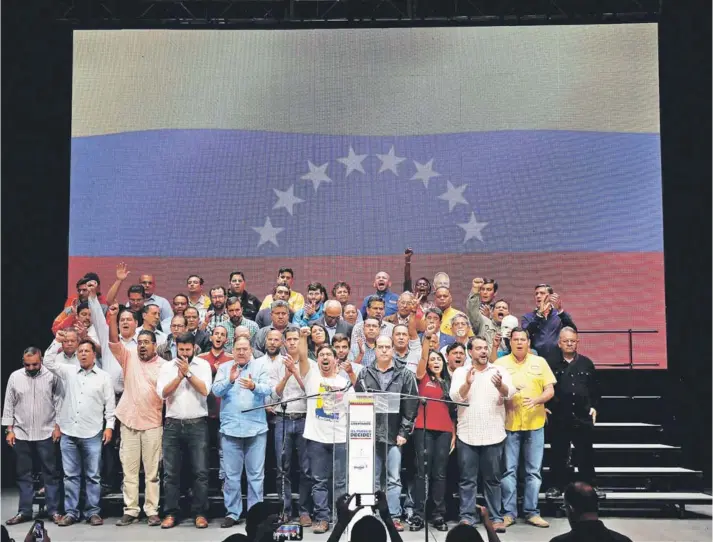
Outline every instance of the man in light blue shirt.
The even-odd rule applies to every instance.
[[[220,435],[225,469],[224,502],[227,512],[221,527],[228,528],[238,525],[242,509],[242,495],[241,478],[244,464],[248,483],[248,509],[263,499],[264,468],[268,427],[265,409],[243,412],[244,410],[265,405],[265,397],[271,396],[271,389],[268,368],[264,362],[253,358],[249,339],[241,337],[235,340],[233,346],[234,363],[221,363],[212,386],[212,393],[221,399],[220,416]]]

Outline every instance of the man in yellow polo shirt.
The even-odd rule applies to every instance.
[[[545,359],[529,353],[530,341],[527,331],[520,327],[512,329],[510,341],[511,354],[498,359],[495,364],[507,370],[517,391],[514,397],[506,403],[506,413],[505,472],[501,481],[502,494],[503,522],[506,527],[513,524],[517,515],[517,478],[520,453],[522,448],[525,464],[525,474],[523,512],[528,524],[545,528],[550,526],[540,515],[538,507],[538,495],[542,480],[541,471],[544,449],[545,404],[553,397],[556,379]]]

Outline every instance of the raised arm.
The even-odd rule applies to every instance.
[[[423,335],[421,356],[415,373],[417,380],[421,380],[427,373],[427,364],[430,351],[430,343],[431,337],[436,330],[435,325],[430,325],[426,330]]]
[[[57,356],[62,350],[62,345],[59,341],[62,336],[60,335],[61,331],[59,331],[56,338],[45,352],[43,360],[43,364],[47,369],[58,377],[62,379],[66,378],[66,364],[63,364],[57,361]]]
[[[411,259],[413,255],[413,251],[410,247],[405,250],[404,257],[405,257],[404,268],[404,273],[403,292],[412,291],[411,263]]]
[[[310,369],[310,366],[308,356],[308,348],[307,339],[310,333],[310,329],[307,327],[302,327],[300,330],[300,336],[298,348],[299,356],[299,363],[300,373],[302,377],[306,376]]]
[[[119,289],[130,273],[127,266],[123,261],[117,265],[116,272],[116,280],[112,285],[106,297],[107,305],[112,305],[116,300]]]

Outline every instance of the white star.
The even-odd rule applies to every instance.
[[[327,162],[320,166],[316,166],[310,161],[308,161],[308,164],[310,171],[306,174],[301,177],[301,179],[311,181],[313,184],[315,192],[322,182],[332,182],[332,180],[327,176],[326,171],[329,163]]]
[[[483,242],[482,234],[482,230],[489,224],[485,222],[481,223],[477,222],[475,215],[471,211],[471,216],[468,223],[459,224],[457,225],[465,231],[465,237],[463,242],[464,244],[470,240],[470,239],[475,238],[482,242]]]
[[[260,234],[260,239],[258,243],[257,247],[259,247],[263,244],[269,242],[273,243],[275,246],[279,246],[277,240],[277,236],[280,232],[284,231],[284,228],[277,228],[272,225],[269,217],[266,217],[265,221],[265,225],[262,227],[252,227],[253,230]]]
[[[379,173],[389,170],[398,176],[397,166],[406,159],[404,158],[396,156],[394,146],[392,146],[388,154],[377,154],[376,156],[380,159],[382,163],[378,172]]]
[[[365,175],[365,171],[362,165],[362,161],[368,156],[367,154],[361,155],[355,154],[353,149],[350,145],[348,156],[343,158],[336,159],[341,163],[345,165],[347,169],[346,171],[345,178],[349,176],[351,172],[358,171]]]
[[[294,195],[294,185],[291,185],[289,189],[285,191],[281,191],[273,188],[273,190],[277,196],[278,200],[272,209],[285,208],[290,215],[293,215],[293,206],[299,203],[304,202],[304,200],[299,198]]]
[[[432,170],[433,158],[425,164],[421,164],[414,160],[414,165],[416,166],[417,172],[410,180],[419,180],[423,181],[425,187],[428,188],[428,183],[431,178],[440,176],[440,174]]]
[[[452,211],[455,206],[460,203],[463,204],[468,205],[468,201],[463,197],[463,192],[467,186],[466,184],[460,186],[456,188],[453,185],[450,181],[447,181],[447,191],[444,193],[438,196],[438,198],[448,201],[449,208],[449,212]]]

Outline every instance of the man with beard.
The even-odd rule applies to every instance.
[[[375,457],[375,476],[379,485],[383,490],[382,473],[386,471],[386,491],[389,509],[396,529],[402,532],[400,493],[401,495],[401,460],[402,448],[411,434],[418,409],[418,401],[410,396],[418,396],[418,391],[414,374],[404,366],[394,362],[392,338],[380,336],[376,341],[376,361],[374,365],[365,368],[360,372],[355,388],[356,392],[389,393],[403,394],[400,403],[400,412],[393,414],[377,415],[376,437],[377,445],[377,453]],[[384,457],[384,443],[388,449]]]
[[[6,442],[16,453],[16,479],[19,491],[19,500],[18,513],[7,521],[5,525],[14,525],[32,520],[34,491],[32,478],[33,456],[38,456],[41,462],[45,492],[45,503],[49,517],[56,522],[62,517],[58,514],[59,496],[59,483],[55,457],[55,443],[60,437],[60,429],[55,423],[62,398],[61,384],[56,376],[42,366],[42,353],[37,347],[28,347],[23,353],[23,368],[13,371],[8,380],[5,396],[1,425],[6,426]]]
[[[482,477],[487,510],[496,532],[505,532],[501,511],[501,491],[500,480],[503,469],[503,453],[506,436],[505,429],[506,414],[504,401],[511,398],[516,391],[506,370],[489,363],[487,341],[482,337],[470,338],[470,352],[473,363],[471,367],[460,367],[454,372],[450,390],[451,399],[457,402],[469,403],[467,407],[458,407],[457,436],[456,445],[460,470],[459,492],[460,496],[460,519],[462,523],[472,524],[476,522],[475,511],[478,475]]]
[[[46,351],[44,356],[45,362],[56,363],[54,362],[73,365],[79,367],[79,361],[76,353],[79,343],[78,332],[72,328],[64,330],[59,330],[56,335],[54,340]]]
[[[109,348],[122,369],[124,377],[124,391],[116,409],[116,416],[121,423],[121,439],[120,458],[123,470],[124,513],[116,526],[126,526],[138,521],[139,511],[139,473],[140,463],[144,465],[145,485],[145,496],[144,511],[148,518],[148,526],[158,526],[161,522],[158,513],[160,490],[158,473],[163,429],[162,422],[162,411],[163,401],[156,391],[156,384],[160,368],[164,360],[156,355],[156,338],[153,332],[146,330],[141,331],[137,337],[137,350],[129,350],[119,341],[118,304],[113,304],[109,309]]]
[[[187,332],[186,319],[183,315],[173,316],[171,323],[170,332],[165,343],[157,347],[157,353],[159,356],[167,361],[171,361],[178,356],[177,347],[177,337]],[[199,345],[194,345],[196,355],[200,354],[202,350]]]
[[[230,317],[226,309],[226,289],[222,286],[215,286],[209,290],[211,305],[204,318],[201,328],[204,329],[208,328],[210,333],[215,326],[220,325],[229,320]]]
[[[188,297],[183,294],[177,294],[173,297],[172,304],[173,315],[184,315],[185,310],[188,306]],[[161,325],[162,329],[166,332],[170,329],[171,322],[171,318],[167,318],[162,320]]]
[[[163,364],[160,370],[156,386],[156,391],[160,397],[166,401],[166,417],[164,425],[163,442],[164,489],[165,493],[164,509],[166,514],[161,524],[162,529],[174,528],[178,521],[182,464],[187,458],[193,479],[191,508],[195,527],[200,529],[209,527],[205,516],[208,506],[208,415],[207,398],[212,382],[211,365],[205,360],[195,356],[195,339],[192,334],[184,332],[176,337],[177,355],[172,361]],[[185,455],[183,449],[189,451]]]
[[[260,329],[272,325],[271,307],[259,311],[255,319],[255,322]],[[277,284],[273,289],[272,294],[274,301],[282,300],[283,301],[288,302],[290,295],[290,290],[288,286],[284,284]],[[289,314],[289,321],[292,321],[294,314],[290,309]]]
[[[363,302],[361,309],[362,315],[365,319],[368,313],[367,308],[369,300],[374,297],[375,297],[383,301],[384,307],[384,315],[388,316],[397,312],[398,295],[394,293],[390,290],[391,286],[391,282],[390,275],[384,271],[380,271],[375,276],[373,285],[377,292],[366,297]]]
[[[220,410],[221,425],[220,432],[224,457],[223,463],[226,477],[223,490],[226,515],[221,525],[222,528],[231,528],[239,523],[242,510],[242,486],[241,479],[244,466],[247,478],[248,488],[247,500],[249,510],[255,503],[263,501],[263,489],[266,443],[268,430],[265,409],[259,409],[248,412],[242,411],[264,405],[266,399],[271,393],[267,367],[261,362],[253,358],[249,339],[237,338],[233,345],[233,363],[224,363],[219,367],[212,389],[213,394],[221,399]]]
[[[95,366],[96,346],[90,341],[85,339],[77,347],[78,366],[58,362],[57,356],[45,357],[45,367],[63,382],[64,395],[59,415],[59,423],[62,434],[60,442],[64,475],[65,516],[58,522],[58,526],[69,526],[79,521],[80,486],[85,485],[84,517],[93,527],[104,524],[100,512],[101,485],[100,468],[102,445],[111,442],[115,420],[115,396],[109,374]]]
[[[231,297],[239,297],[245,318],[255,321],[257,315],[261,305],[261,301],[255,295],[251,294],[246,291],[246,281],[245,274],[240,271],[232,271],[228,280],[230,281],[229,290],[227,295]]]
[[[499,358],[496,364],[508,372],[518,393],[514,395],[508,405],[506,421],[505,462],[505,471],[501,480],[502,494],[503,521],[506,528],[514,523],[518,513],[517,496],[517,480],[520,456],[524,456],[525,477],[524,484],[523,513],[528,524],[546,529],[549,525],[540,515],[538,507],[538,497],[541,484],[541,471],[544,448],[545,405],[553,396],[556,379],[545,359],[529,353],[530,340],[527,331],[522,328],[514,328],[511,333],[510,341],[512,352],[507,356]]]
[[[188,306],[183,313],[186,320],[186,330],[194,335],[195,339],[195,344],[201,348],[201,351],[209,350],[211,346],[210,339],[210,333],[205,330],[200,329],[200,311],[194,307]]]
[[[324,287],[318,282],[313,282],[308,285],[306,302],[304,307],[295,312],[293,319],[293,323],[298,327],[302,327],[310,325],[321,319],[323,315],[324,299]]]
[[[233,360],[232,354],[226,351],[224,347],[227,340],[227,330],[224,326],[220,325],[214,328],[210,338],[211,342],[211,347],[209,351],[198,356],[208,362],[211,368],[212,378],[215,378],[218,369],[223,363],[232,362]],[[217,447],[219,455],[219,479],[222,483],[225,477],[223,462],[223,455],[219,433],[220,422],[219,418],[220,410],[220,400],[211,392],[207,398],[209,418],[209,434],[212,444]]]
[[[304,438],[306,411],[307,407],[306,400],[298,400],[286,404],[284,410],[280,407],[275,408],[276,419],[274,440],[277,466],[277,493],[283,496],[283,519],[288,522],[292,516],[292,454],[297,453],[299,464],[299,491],[298,510],[300,523],[304,528],[312,525],[310,510],[310,493],[311,489],[309,465],[309,459]],[[303,382],[294,362],[299,356],[299,328],[290,326],[282,334],[277,330],[269,330],[266,339],[266,357],[271,358],[269,372],[272,395],[271,399],[276,402],[297,399],[305,395]],[[279,354],[284,341],[287,355],[283,357]]]
[[[337,359],[333,348],[327,343],[320,345],[316,352],[317,360],[316,364],[309,362],[307,339],[311,330],[305,327],[300,330],[299,349],[299,373],[302,377],[307,395],[319,395],[308,400],[304,436],[307,442],[313,486],[312,491],[315,525],[312,532],[319,534],[327,532],[329,528],[330,511],[329,500],[331,481],[333,481],[333,499],[336,500],[346,493],[346,418],[337,407],[337,402],[342,400],[342,396],[336,391],[345,389],[350,382],[337,374]],[[352,388],[348,393],[355,393]]]
[[[235,336],[235,329],[239,326],[243,326],[250,329],[251,341],[259,331],[257,324],[251,320],[247,319],[243,314],[241,301],[236,297],[232,297],[227,300],[227,311],[229,319],[219,324],[225,327],[228,333],[227,341],[225,346],[226,350],[232,350]],[[208,325],[208,331],[212,333],[214,326]]]

